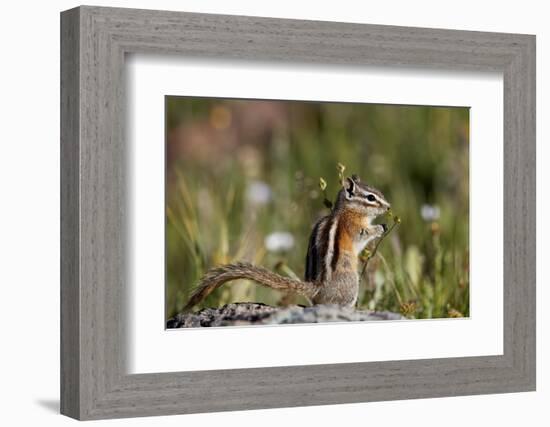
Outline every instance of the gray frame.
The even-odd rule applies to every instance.
[[[535,36],[507,34],[231,16],[93,7],[84,6],[61,13],[61,413],[80,419],[93,419],[252,409],[535,390]],[[124,101],[124,54],[133,52],[224,58],[251,59],[349,65],[384,65],[459,70],[486,70],[504,73],[504,355],[494,356],[228,370],[129,375],[125,373],[125,300],[126,262]]]

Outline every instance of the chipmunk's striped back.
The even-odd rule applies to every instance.
[[[329,279],[332,261],[334,254],[336,238],[336,234],[338,227],[338,217],[329,215],[320,219],[315,225],[312,231],[309,241],[308,249],[306,257],[306,265],[305,280],[313,282],[322,282]]]

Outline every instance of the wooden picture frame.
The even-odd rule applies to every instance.
[[[526,35],[275,19],[82,6],[61,13],[61,413],[79,419],[93,419],[240,410],[535,390],[535,36]],[[126,371],[125,283],[127,274],[126,249],[126,171],[124,115],[124,62],[126,53],[176,54],[185,56],[267,60],[348,65],[380,65],[396,67],[421,67],[451,70],[478,70],[503,72],[504,86],[504,320],[504,355],[416,360],[128,375]]]

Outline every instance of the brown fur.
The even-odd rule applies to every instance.
[[[380,191],[361,183],[359,178],[348,178],[345,186],[338,194],[336,203],[331,213],[317,221],[310,236],[306,265],[305,282],[279,275],[264,268],[243,262],[221,266],[208,271],[193,292],[184,310],[188,311],[198,304],[212,292],[227,282],[238,279],[252,280],[263,286],[273,289],[297,293],[305,296],[315,304],[337,304],[347,306],[355,306],[359,288],[358,253],[365,244],[383,236],[383,227],[379,225],[371,225],[370,221],[387,210],[389,205]],[[367,204],[362,195],[375,194],[382,200]]]

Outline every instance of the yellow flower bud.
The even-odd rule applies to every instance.
[[[371,253],[369,250],[365,249],[360,253],[360,255],[359,257],[362,262],[367,262],[371,254]]]
[[[319,182],[319,186],[322,192],[323,191],[326,189],[327,185],[326,181],[321,177],[320,176]]]

